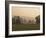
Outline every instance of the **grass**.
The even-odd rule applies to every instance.
[[[40,24],[15,24],[13,25],[12,26],[12,31],[18,31],[29,30],[40,30]]]

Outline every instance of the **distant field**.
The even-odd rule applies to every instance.
[[[29,30],[40,30],[40,24],[15,24],[13,25],[12,26],[12,31],[18,31]]]

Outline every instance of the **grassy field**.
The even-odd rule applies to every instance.
[[[13,25],[12,26],[12,31],[18,31],[29,30],[40,30],[40,24],[15,24]]]

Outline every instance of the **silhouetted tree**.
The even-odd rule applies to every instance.
[[[16,24],[20,24],[20,17],[18,16],[17,15]]]
[[[30,25],[31,24],[31,20],[29,20]]]
[[[15,17],[12,17],[12,24],[15,24]]]
[[[40,23],[40,15],[36,17],[36,22],[37,24]]]

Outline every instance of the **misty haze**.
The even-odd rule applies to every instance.
[[[12,9],[12,31],[16,31],[29,30],[40,30],[40,8],[38,7],[21,7],[13,6]]]

